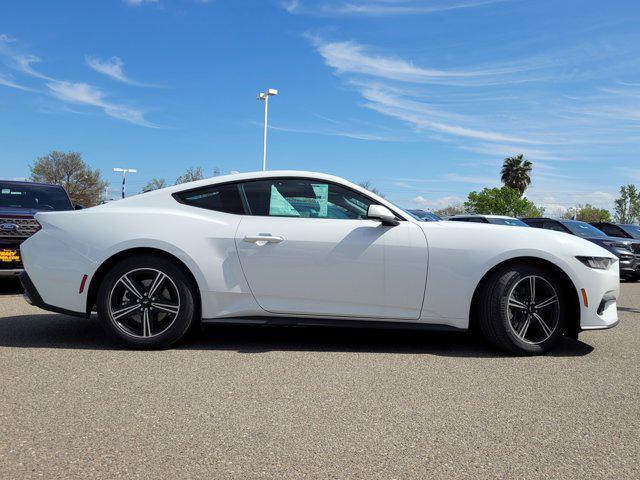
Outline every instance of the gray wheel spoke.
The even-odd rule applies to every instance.
[[[142,296],[127,274],[125,274],[125,275],[121,277],[119,281],[124,285],[126,289],[139,299],[143,298],[142,297]]]
[[[530,302],[535,302],[536,290],[536,277],[534,276],[530,276],[529,278]]]
[[[511,307],[519,309],[526,310],[527,306],[523,303],[519,301],[512,297],[511,297],[508,302],[508,306]]]
[[[151,285],[149,289],[148,296],[151,297],[153,296],[166,277],[165,273],[159,272],[158,272]]]
[[[152,301],[151,306],[161,311],[162,311],[173,314],[177,314],[179,310],[179,306],[177,305],[163,303],[153,302]]]
[[[517,333],[519,337],[523,338],[521,339],[526,339],[526,335],[529,327],[530,326],[531,318],[527,317],[520,328]]]
[[[148,337],[152,335],[151,328],[151,323],[149,314],[148,309],[143,310],[142,325],[143,329],[142,334],[143,337]]]
[[[557,295],[553,295],[553,296],[542,302],[536,305],[538,309],[540,309],[548,306],[558,302],[558,298]]]
[[[552,333],[552,331],[541,316],[539,314],[535,313],[534,312],[533,316],[537,321],[547,337],[549,337]]]
[[[112,316],[114,320],[118,320],[120,318],[126,317],[140,308],[139,304],[134,304],[112,312]]]

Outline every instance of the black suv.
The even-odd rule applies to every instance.
[[[575,235],[586,239],[603,247],[618,257],[620,268],[620,276],[628,280],[636,280],[640,279],[640,255],[636,254],[640,246],[640,242],[632,239],[615,237],[609,236],[605,233],[589,223],[575,220],[558,220],[547,218],[522,218],[523,221],[533,227],[541,228],[558,231]]]
[[[605,222],[591,222],[591,224],[608,235],[615,237],[635,239],[640,241],[640,225],[632,224],[617,224]],[[635,253],[640,254],[640,249]]]
[[[19,248],[21,243],[39,230],[41,226],[33,217],[39,211],[50,211],[73,210],[74,207],[65,189],[61,186],[37,183],[0,180],[0,277],[16,275],[22,271],[22,265]]]

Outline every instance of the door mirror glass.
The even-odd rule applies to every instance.
[[[399,224],[399,222],[396,218],[394,214],[386,207],[381,205],[373,204],[369,206],[367,214],[367,218],[375,220],[381,221],[383,225],[390,226],[395,226]]]

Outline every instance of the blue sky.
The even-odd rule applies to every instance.
[[[112,166],[138,167],[139,173],[127,179],[129,191],[137,191],[152,176],[171,182],[189,166],[201,166],[209,175],[217,165],[223,172],[259,170],[262,145],[262,104],[255,99],[258,92],[272,86],[281,92],[270,104],[269,168],[326,171],[355,181],[370,180],[393,200],[405,206],[435,208],[464,199],[470,190],[499,184],[499,166],[506,155],[523,153],[534,162],[533,184],[526,195],[554,212],[581,202],[610,207],[621,183],[640,181],[640,3],[634,0],[612,2],[567,0],[254,0],[105,0],[101,2],[5,0],[0,7],[0,177],[27,177],[29,162],[53,149],[78,151],[111,182],[114,196],[120,187]]]

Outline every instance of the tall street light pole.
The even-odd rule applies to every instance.
[[[264,101],[264,123],[263,146],[263,156],[262,171],[266,171],[266,159],[267,139],[268,117],[268,101],[270,96],[274,96],[278,94],[278,89],[269,89],[265,92],[261,92],[256,99]]]
[[[129,173],[137,173],[137,169],[115,167],[117,168],[113,168],[113,172],[123,173],[122,174],[122,196],[123,200],[125,198],[126,180],[126,174]]]

